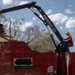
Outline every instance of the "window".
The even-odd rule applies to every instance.
[[[14,58],[14,68],[17,69],[31,69],[32,67],[32,58]]]

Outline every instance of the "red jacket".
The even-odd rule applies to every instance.
[[[72,38],[70,34],[68,34],[66,39],[64,40],[68,41],[72,41]]]
[[[70,34],[67,34],[67,39],[66,37],[65,41],[68,42],[69,46],[73,46],[73,42],[72,38]]]

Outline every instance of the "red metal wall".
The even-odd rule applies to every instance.
[[[41,53],[31,52],[29,47],[23,42],[3,42],[5,43],[0,43],[0,75],[57,75],[57,53],[50,52],[48,53]],[[28,69],[15,69],[14,66],[14,59],[17,58],[32,58],[32,68]]]
[[[69,64],[68,57],[69,59],[69,54],[64,52],[60,52],[59,54],[58,52],[57,61],[57,75],[69,75]]]
[[[70,75],[75,75],[75,52],[74,52],[70,54]]]

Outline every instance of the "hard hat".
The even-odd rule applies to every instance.
[[[66,34],[71,34],[68,32],[66,32]]]

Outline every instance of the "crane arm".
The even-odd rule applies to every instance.
[[[28,3],[23,5],[18,6],[5,9],[1,10],[0,9],[0,14],[6,13],[9,12],[18,10],[26,8],[29,8],[30,9],[34,7],[35,8],[38,10],[44,19],[44,20],[41,19],[37,13],[33,13],[39,18],[40,18],[41,22],[42,20],[43,22],[46,26],[49,26],[58,38],[62,43],[63,41],[63,39],[59,32],[56,28],[53,23],[44,12],[41,8],[41,7],[36,5],[35,6],[36,2],[30,2],[32,3]]]
[[[35,4],[36,3],[33,2],[29,3],[22,5],[9,8],[1,10],[0,9],[0,14],[1,14],[14,11],[22,9],[27,8],[33,7]]]
[[[65,46],[63,44],[64,41],[63,41],[63,38],[53,23],[48,16],[46,14],[42,9],[40,6],[36,5],[36,2],[27,3],[28,4],[20,5],[20,6],[11,7],[11,8],[3,9],[3,10],[0,10],[0,14],[7,13],[7,12],[16,11],[16,10],[20,10],[20,9],[28,8],[28,9],[32,10],[32,11],[45,24],[45,26],[49,26],[60,41],[60,43],[62,43],[63,48]],[[40,14],[42,15],[42,18],[36,12],[34,12],[34,10],[32,10],[32,8],[36,8]],[[43,18],[43,19],[42,19]]]
[[[50,19],[41,8],[42,7],[40,7],[36,5],[34,7],[39,11],[42,16],[44,20],[43,21],[41,17],[39,17],[40,16],[36,13],[33,13],[39,18],[40,18],[41,22],[42,20],[45,25],[50,27],[57,37],[61,42],[63,42],[63,38],[53,23]]]

